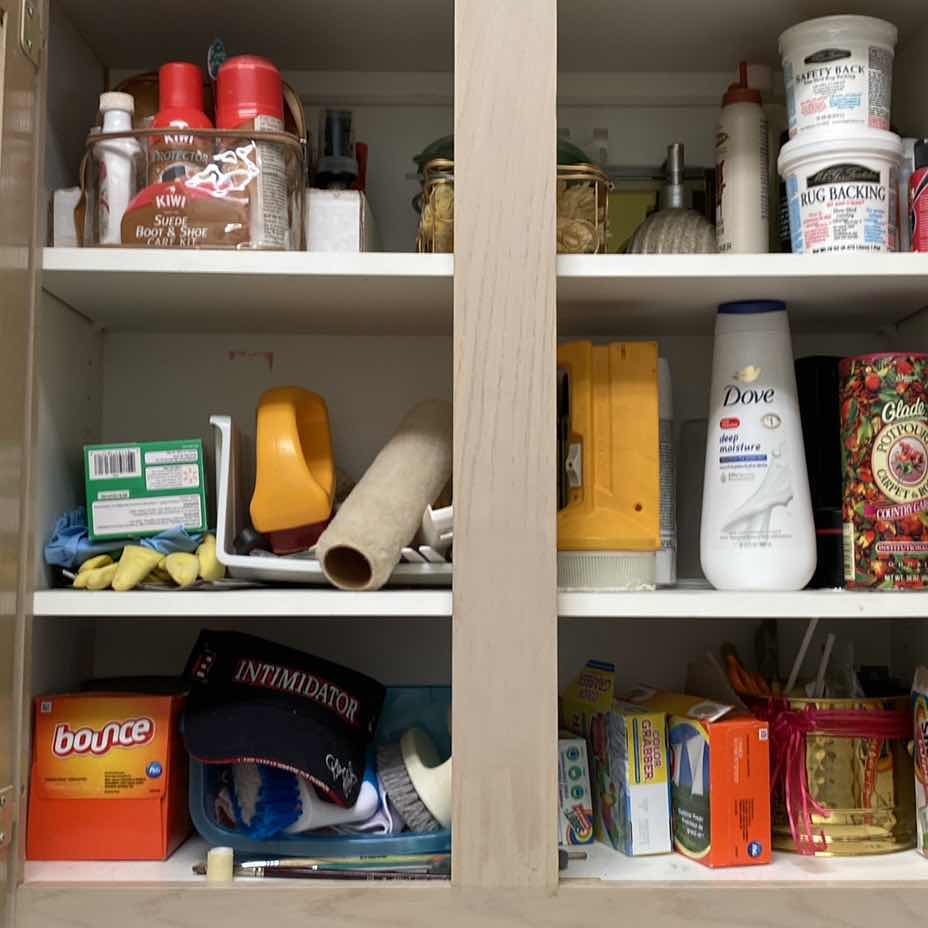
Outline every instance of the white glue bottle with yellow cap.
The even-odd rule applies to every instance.
[[[709,411],[699,557],[706,577],[718,590],[788,591],[802,589],[810,581],[816,565],[815,532],[801,428],[795,373],[786,309],[782,301],[762,300],[722,304],[717,315]]]

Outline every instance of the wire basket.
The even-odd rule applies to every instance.
[[[186,170],[184,165],[161,173],[155,159],[155,143],[172,136],[166,130],[149,128],[110,133],[90,133],[82,167],[83,217],[77,221],[82,245],[119,247],[302,250],[304,246],[304,147],[301,139],[284,131],[183,129],[173,135],[182,137],[189,164],[196,170]],[[131,139],[137,142],[128,172],[129,199],[117,208],[105,191],[107,145]]]

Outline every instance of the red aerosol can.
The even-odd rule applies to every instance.
[[[916,142],[914,149],[914,170],[910,178],[909,201],[909,217],[911,232],[911,251],[916,252],[928,252],[928,140],[924,139]]]

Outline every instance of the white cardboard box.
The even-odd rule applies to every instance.
[[[304,221],[306,236],[306,247],[308,251],[353,253],[379,251],[379,242],[373,217],[368,200],[363,192],[351,190],[328,190],[309,188],[305,192]]]

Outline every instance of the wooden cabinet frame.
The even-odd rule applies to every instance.
[[[538,928],[646,922],[668,928],[741,928],[745,926],[908,926],[922,923],[928,896],[928,863],[925,887],[899,882],[859,885],[821,880],[771,886],[761,881],[571,883],[559,887],[556,852],[557,621],[554,488],[555,426],[554,368],[556,336],[555,183],[557,0],[455,0],[456,245],[454,292],[454,371],[456,542],[453,633],[454,867],[451,885],[277,883],[213,886],[204,883],[22,884],[15,890],[15,928],[127,928],[200,928],[204,925],[349,928],[376,925],[400,928],[532,926]],[[2,429],[18,455],[28,449],[35,272],[29,262],[14,284],[0,266],[3,330],[0,385],[19,399],[4,408]],[[18,745],[21,769],[28,770],[20,680],[5,690],[19,705],[3,714],[17,720],[0,746]],[[25,559],[27,522],[2,525],[0,556]],[[24,569],[18,579],[19,629],[28,629],[31,594]],[[20,474],[0,489],[19,513],[26,477]],[[34,189],[34,213],[20,211],[17,221],[36,228],[44,204]],[[33,114],[39,118],[42,81],[29,81]],[[3,872],[21,874],[21,850]],[[0,634],[14,620],[11,609],[0,614]],[[14,308],[19,326],[12,340],[7,324]],[[0,223],[12,229],[4,200]],[[18,590],[2,586],[0,604]]]

